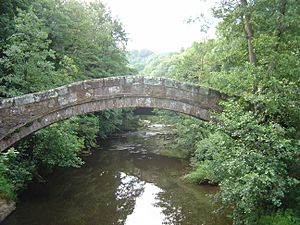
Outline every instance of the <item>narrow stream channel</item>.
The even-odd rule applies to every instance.
[[[213,194],[218,191],[217,187],[193,185],[184,182],[179,178],[188,170],[188,161],[176,158],[163,156],[154,153],[158,147],[155,137],[164,126],[158,125],[156,126],[149,126],[144,130],[117,136],[110,139],[107,144],[90,156],[84,158],[85,164],[80,168],[57,169],[49,178],[48,182],[44,184],[34,184],[23,194],[17,206],[17,210],[4,221],[2,225],[160,225],[164,224],[173,225],[228,225],[232,223],[224,214],[214,213],[218,208],[209,201],[209,194]]]

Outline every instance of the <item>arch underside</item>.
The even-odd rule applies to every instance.
[[[4,138],[0,141],[0,152],[12,146],[17,142],[23,138],[35,132],[56,122],[67,119],[73,116],[80,115],[88,113],[95,112],[107,109],[127,108],[144,107],[164,109],[170,110],[182,113],[193,116],[206,121],[210,120],[210,113],[208,109],[202,108],[198,105],[195,105],[170,99],[165,99],[153,97],[133,96],[128,96],[126,97],[115,97],[98,100],[97,101],[85,102],[73,105],[35,117],[32,121],[28,122],[9,134]]]

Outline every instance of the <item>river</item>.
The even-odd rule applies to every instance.
[[[163,138],[169,140],[162,132],[166,127],[158,124],[149,126],[137,132],[131,132],[113,137],[104,145],[100,148],[95,150],[92,155],[84,157],[85,164],[80,168],[60,168],[55,170],[46,183],[42,183],[30,185],[29,189],[23,193],[17,205],[17,209],[4,221],[2,225],[160,225],[164,224],[171,225],[228,225],[232,223],[222,212],[214,213],[220,208],[215,205],[208,199],[218,191],[218,187],[194,185],[185,182],[180,178],[189,170],[189,164],[187,160],[157,154],[164,146],[157,140]]]

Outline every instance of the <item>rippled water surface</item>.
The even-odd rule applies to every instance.
[[[48,182],[44,184],[34,184],[22,196],[15,212],[9,216],[3,225],[121,225],[160,225],[164,224],[193,225],[229,225],[230,221],[222,214],[213,213],[217,206],[212,205],[209,200],[208,194],[213,194],[218,191],[216,187],[192,185],[184,183],[180,178],[188,169],[188,162],[180,159],[155,155],[156,141],[149,136],[156,136],[155,131],[150,130],[112,138],[103,149],[96,151],[90,156],[84,159],[86,163],[80,169],[57,169],[50,177]]]

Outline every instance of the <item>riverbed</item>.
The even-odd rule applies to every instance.
[[[116,135],[99,148],[95,149],[91,155],[84,157],[85,164],[80,168],[60,168],[55,170],[46,183],[32,184],[22,195],[17,205],[17,209],[4,221],[2,225],[160,225],[164,224],[173,225],[228,225],[232,223],[216,204],[211,203],[210,199],[219,189],[213,186],[190,184],[182,180],[182,176],[190,169],[188,160],[176,157],[164,156],[160,154],[168,142],[172,141],[168,127],[162,124],[149,124],[139,131],[120,134]]]

